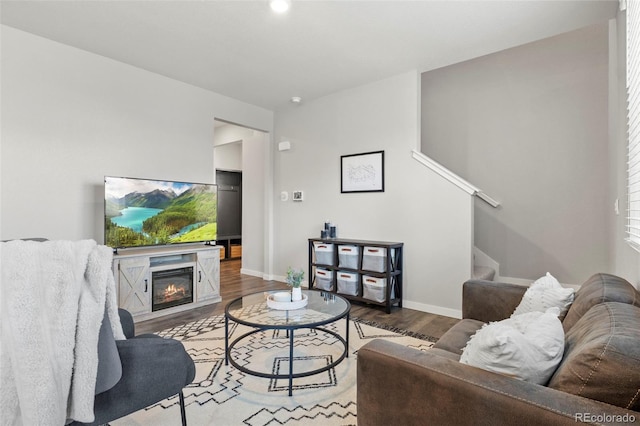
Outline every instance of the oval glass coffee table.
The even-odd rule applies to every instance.
[[[288,379],[288,393],[292,395],[293,378],[305,377],[320,373],[333,368],[348,356],[349,338],[349,316],[351,305],[345,298],[333,293],[311,290],[302,292],[308,299],[308,304],[303,308],[292,310],[281,310],[273,309],[267,306],[267,296],[273,292],[264,292],[256,293],[233,300],[225,308],[225,365],[231,364],[240,371],[255,376],[273,379]],[[246,338],[265,330],[285,330],[289,341],[289,374],[275,374],[268,372],[256,371],[239,364],[232,356],[232,349]],[[334,361],[320,368],[311,370],[294,372],[294,344],[295,332],[300,329],[311,329],[334,336],[345,347],[341,355]],[[229,320],[253,328],[252,330],[239,336],[229,342]],[[339,333],[321,327],[344,318],[346,319],[345,335],[344,339]]]

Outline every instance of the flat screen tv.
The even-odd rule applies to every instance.
[[[217,186],[212,184],[192,183],[121,177],[105,177],[105,244],[115,249],[122,248],[216,241],[217,236]]]

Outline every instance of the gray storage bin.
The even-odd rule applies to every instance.
[[[315,277],[315,282],[314,286],[316,289],[328,291],[333,291],[333,272],[322,268],[316,268]]]
[[[314,242],[314,248],[316,260],[316,264],[330,265],[334,265],[334,245],[325,243],[318,242]]]
[[[358,273],[353,273],[341,271],[337,271],[337,292],[343,294],[357,296],[359,292],[358,285]]]
[[[363,275],[362,279],[363,291],[363,296],[364,298],[378,302],[386,302],[386,278],[381,278]]]
[[[358,265],[359,247],[352,245],[339,245],[338,248],[339,267],[341,268],[358,269]]]
[[[363,250],[362,269],[364,270],[376,272],[386,272],[387,260],[387,249],[380,247],[364,247]],[[395,256],[395,249],[391,249],[391,253],[392,257]]]

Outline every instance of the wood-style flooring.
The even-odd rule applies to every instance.
[[[142,322],[136,323],[136,334],[153,333],[188,322],[214,315],[222,315],[228,302],[244,295],[267,290],[288,289],[284,283],[269,281],[240,273],[241,259],[221,262],[220,283],[222,302]],[[453,318],[431,314],[406,308],[393,307],[391,314],[387,314],[381,306],[352,303],[351,316],[438,338],[459,320]]]

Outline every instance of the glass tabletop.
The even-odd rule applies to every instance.
[[[255,293],[234,300],[227,305],[225,313],[229,319],[242,324],[255,327],[276,328],[288,328],[288,329],[319,326],[335,321],[346,316],[350,310],[350,303],[344,298],[334,293],[311,290],[301,292],[308,297],[308,304],[302,308],[290,310],[281,310],[270,308],[267,304],[267,298],[269,294],[280,292],[276,291]]]

